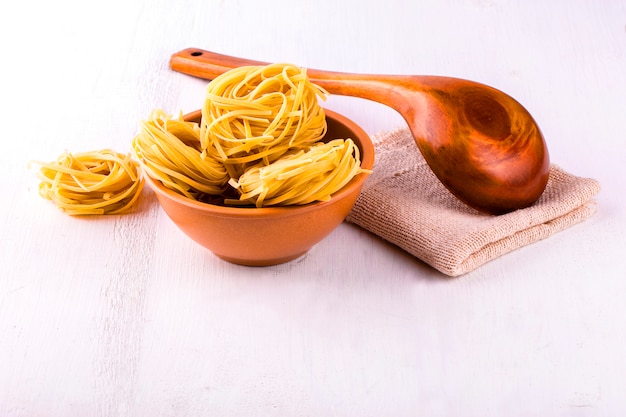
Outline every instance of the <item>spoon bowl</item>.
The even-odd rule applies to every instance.
[[[485,213],[501,214],[530,206],[542,195],[548,180],[550,163],[547,146],[538,125],[530,114],[521,104],[500,90],[472,81],[449,77],[431,76],[357,74],[307,69],[307,74],[312,81],[332,94],[360,97],[381,103],[394,109],[405,119],[417,145],[432,171],[447,189],[465,204]],[[239,58],[195,48],[189,48],[171,55],[170,65],[173,70],[197,77],[210,80],[231,69],[247,65],[266,65],[266,62]]]

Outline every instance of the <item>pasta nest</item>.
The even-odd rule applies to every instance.
[[[132,149],[135,156],[141,163],[145,172],[153,178],[159,180],[167,187],[189,198],[200,200],[205,195],[220,195],[226,190],[229,177],[224,165],[220,161],[210,158],[203,158],[200,146],[200,128],[198,123],[183,120],[182,114],[175,118],[167,114],[163,110],[157,109],[152,111],[149,119],[141,122],[140,131],[133,140]]]
[[[48,163],[36,162],[40,167],[38,174],[40,180],[39,193],[42,197],[51,200],[61,209],[69,215],[119,214],[129,211],[138,198],[144,185],[141,175],[139,164],[131,158],[131,154],[122,154],[109,149],[99,151],[76,153],[65,152],[58,157],[56,161]]]
[[[327,93],[309,80],[305,69],[293,65],[276,63],[263,66],[249,66],[236,68],[217,77],[208,84],[202,112],[201,135],[201,146],[205,157],[218,159],[224,163],[231,177],[236,179],[250,166],[262,160],[266,165],[277,160],[289,150],[305,147],[319,141],[325,135],[327,127],[324,111],[317,98],[326,99]]]
[[[281,205],[302,205],[317,201],[329,201],[332,194],[340,190],[357,174],[371,172],[360,168],[360,151],[352,139],[334,139],[327,143],[319,142],[306,149],[291,153],[268,165],[262,163],[248,169],[237,181],[231,180],[231,185],[240,192],[240,202],[245,202],[253,204],[257,207]]]

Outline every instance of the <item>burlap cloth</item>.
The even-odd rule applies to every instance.
[[[446,275],[457,276],[467,273],[496,258],[523,246],[548,237],[555,233],[584,220],[597,211],[597,205],[592,199],[600,190],[599,183],[593,179],[576,177],[552,164],[547,187],[539,200],[532,207],[497,216],[484,214],[466,206],[455,198],[435,177],[418,150],[409,130],[403,128],[373,136],[376,149],[375,166],[347,220],[379,236],[403,249]]]

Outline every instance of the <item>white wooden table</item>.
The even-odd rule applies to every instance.
[[[2,144],[0,159],[0,416],[466,416],[624,416],[626,411],[626,5],[623,0],[504,0],[330,1],[124,1],[14,2],[0,15]],[[268,268],[246,268],[225,263],[187,238],[171,223],[147,188],[137,213],[125,216],[72,218],[38,196],[35,170],[26,168],[29,159],[53,160],[66,149],[75,152],[105,148],[128,151],[139,122],[157,107],[174,113],[199,109],[206,82],[170,71],[169,55],[187,47],[198,47],[237,56],[348,72],[449,75],[484,82],[509,93],[528,108],[542,127],[553,161],[574,174],[598,179],[603,188],[597,199],[600,211],[586,222],[500,258],[458,279],[447,278],[413,257],[354,226],[345,223],[298,261]],[[387,107],[355,98],[331,97],[326,106],[347,115],[373,134],[404,125],[402,119]]]

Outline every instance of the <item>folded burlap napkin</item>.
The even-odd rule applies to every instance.
[[[467,273],[492,260],[516,249],[550,236],[555,233],[584,220],[597,211],[596,203],[592,199],[600,190],[599,183],[593,179],[576,177],[564,171],[556,165],[552,165],[547,186],[539,200],[531,207],[496,216],[485,214],[464,205],[445,188],[434,175],[421,155],[409,130],[402,128],[375,136],[376,160],[373,172],[366,181],[362,192],[346,221],[356,224],[405,250],[446,275],[457,276]]]

